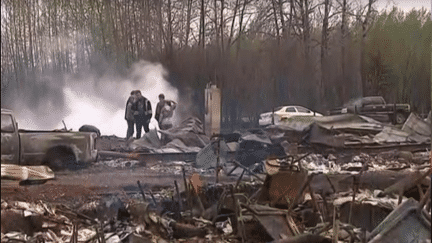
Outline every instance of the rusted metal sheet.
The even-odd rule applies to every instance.
[[[293,202],[297,195],[299,191],[307,176],[307,171],[302,170],[301,168],[287,165],[275,165],[277,164],[276,160],[268,160],[266,163],[267,172],[268,170],[269,172],[271,167],[280,169],[274,174],[268,174],[266,178],[264,183],[260,201],[268,201],[272,205],[283,205],[288,206]]]

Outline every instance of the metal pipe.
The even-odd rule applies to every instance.
[[[423,208],[427,202],[429,200],[430,200],[431,189],[431,185],[429,185],[427,192],[423,197],[420,202],[419,206],[418,207],[418,211],[420,212]]]
[[[185,170],[184,166],[182,166],[182,170],[184,185],[186,194],[187,202],[189,208],[192,208],[192,204],[191,202],[189,189],[188,184],[186,179]]]
[[[247,167],[243,165],[236,161],[233,161],[234,163],[245,170],[251,175],[255,177],[259,180],[263,182],[265,181],[263,179],[259,177]]]
[[[142,188],[139,180],[138,179],[137,183],[143,198],[144,202],[147,202],[144,192]]]
[[[183,207],[181,198],[177,182],[175,179],[174,182],[176,190],[178,196],[179,206],[179,215],[181,215],[180,212],[182,211]]]
[[[245,170],[243,170],[239,178],[238,179],[234,188],[234,190],[237,190],[237,188],[245,172]]]

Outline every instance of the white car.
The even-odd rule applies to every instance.
[[[300,106],[283,106],[275,108],[274,113],[275,115],[274,120],[274,124],[278,124],[285,119],[296,116],[322,116],[322,114],[312,111],[304,107]],[[260,126],[264,126],[271,125],[272,123],[272,116],[273,112],[266,112],[268,113],[263,113],[260,115],[259,124]]]

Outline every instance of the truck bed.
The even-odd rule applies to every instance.
[[[36,165],[41,163],[48,150],[55,147],[63,146],[72,148],[78,161],[85,162],[90,162],[96,160],[97,153],[95,149],[95,145],[90,141],[94,141],[96,134],[92,133],[88,133],[64,131],[54,131],[32,130],[21,130],[20,128],[19,133],[22,149],[22,163],[30,165]]]

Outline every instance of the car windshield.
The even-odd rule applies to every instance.
[[[385,102],[383,98],[379,96],[375,96],[371,97],[367,97],[363,98],[362,104],[365,105],[380,105],[385,104]]]
[[[274,111],[278,111],[282,109],[283,107],[284,106],[279,106],[275,108],[274,107]]]
[[[353,106],[361,106],[362,104],[362,98],[355,98],[357,99],[353,99],[347,102],[344,106],[344,107]]]
[[[9,115],[2,114],[1,117],[1,131],[4,132],[12,132],[14,131],[13,120],[12,122],[12,117]]]

